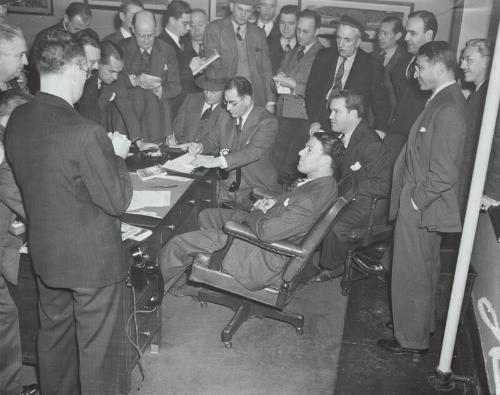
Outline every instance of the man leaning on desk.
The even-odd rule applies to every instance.
[[[199,138],[199,142],[192,142],[179,145],[193,155],[204,154],[215,154],[215,157],[197,156],[192,164],[197,167],[214,168],[220,168],[221,180],[218,184],[217,202],[231,202],[237,207],[246,209],[251,208],[250,193],[253,188],[260,187],[279,193],[281,189],[277,181],[278,174],[271,160],[272,151],[278,129],[278,123],[275,117],[264,108],[255,106],[252,95],[253,91],[251,83],[245,77],[237,76],[229,80],[224,90],[224,97],[227,110],[231,116],[222,118],[208,134]]]

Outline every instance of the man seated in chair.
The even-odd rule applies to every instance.
[[[337,184],[333,176],[336,167],[342,162],[343,144],[331,133],[317,133],[311,137],[307,144],[299,153],[300,159],[297,169],[308,177],[297,183],[297,187],[272,199],[264,198],[256,201],[250,211],[240,211],[228,209],[207,209],[201,212],[199,220],[200,230],[179,235],[171,239],[160,253],[161,270],[165,281],[165,290],[169,291],[191,265],[196,254],[201,253],[211,253],[224,247],[228,237],[221,228],[226,221],[231,220],[247,225],[262,241],[271,242],[287,240],[298,244],[324,211],[329,201],[337,196]],[[287,257],[273,253],[239,239],[235,239],[222,262],[222,269],[250,290],[262,289],[275,283],[281,276]],[[196,295],[199,289],[185,285],[185,277],[170,292],[177,296]]]
[[[384,196],[389,194],[391,172],[391,168],[386,147],[376,132],[370,128],[362,117],[364,113],[364,103],[363,96],[353,91],[342,91],[334,95],[330,103],[330,118],[332,131],[340,134],[346,150],[340,169],[341,179],[352,174],[357,184],[356,195],[352,202],[339,220],[324,239],[320,261],[321,269],[320,273],[311,280],[315,282],[324,282],[339,276],[343,274],[348,248],[346,236],[351,230],[362,225],[368,220],[372,199],[376,196]]]
[[[256,187],[267,189],[278,193],[282,190],[277,181],[278,177],[277,171],[271,161],[272,152],[278,130],[278,120],[264,108],[256,106],[253,99],[253,90],[252,85],[245,77],[237,76],[229,80],[224,89],[224,97],[227,110],[231,116],[222,118],[208,134],[199,138],[199,142],[194,142],[183,145],[191,154],[216,154],[213,158],[205,156],[196,158],[193,163],[196,167],[218,168],[221,180],[218,185],[217,201],[220,203],[229,202],[235,207],[246,209],[251,208],[250,194],[251,190]]]

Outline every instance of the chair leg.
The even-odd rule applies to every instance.
[[[346,260],[344,265],[344,273],[341,282],[342,295],[346,297],[349,293],[350,288],[351,284],[352,274],[352,267],[353,253],[352,249],[349,249]]]
[[[298,334],[302,335],[304,326],[304,316],[301,314],[283,310],[278,310],[274,308],[269,307],[260,305],[254,305],[253,308],[255,312],[254,316],[261,317],[265,317],[281,321],[289,324],[293,326]]]
[[[234,334],[241,326],[244,322],[253,317],[251,304],[244,302],[242,302],[236,311],[236,312],[230,322],[226,325],[222,331],[221,335],[221,339],[223,343],[226,348],[231,348],[232,346],[231,340]]]

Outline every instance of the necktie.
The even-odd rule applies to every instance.
[[[203,120],[209,118],[210,114],[211,116],[212,110],[212,106],[210,106],[202,113],[201,118]]]
[[[385,59],[386,53],[385,51],[381,51],[379,55],[379,60],[382,64],[383,65],[385,66]]]
[[[242,41],[243,39],[242,35],[241,34],[241,26],[239,26],[238,25],[237,30],[236,36],[239,41]]]
[[[236,129],[237,133],[241,133],[242,131],[242,119],[240,116],[237,120]]]
[[[344,73],[344,68],[345,60],[347,60],[343,57],[340,57],[341,61],[341,62],[337,71],[334,78],[334,82],[332,87],[328,96],[327,104],[327,106],[330,101],[332,97],[340,91],[342,90],[342,80]]]
[[[292,49],[290,43],[291,42],[288,42],[285,47],[284,51],[287,52],[288,52]]]
[[[409,81],[410,80],[414,79],[414,77],[416,66],[416,57],[414,57],[409,64],[406,71],[406,77]]]
[[[145,49],[142,54],[142,71],[147,73],[150,69],[150,60],[151,56]]]
[[[198,46],[198,54],[200,57],[204,57],[204,50],[203,43],[199,43]]]
[[[476,90],[472,90],[468,97],[467,98],[467,102],[470,103],[475,95],[476,95]]]
[[[300,46],[297,52],[297,60],[299,63],[302,58],[303,58],[304,54],[304,46]]]

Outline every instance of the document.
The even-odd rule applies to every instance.
[[[196,75],[202,71],[206,68],[212,63],[216,60],[220,58],[220,54],[216,52],[215,52],[209,57],[204,59],[197,67],[192,70],[193,75]]]
[[[126,212],[142,209],[146,207],[162,207],[169,206],[171,197],[170,191],[158,190],[153,191],[133,191],[133,195],[129,206]]]

